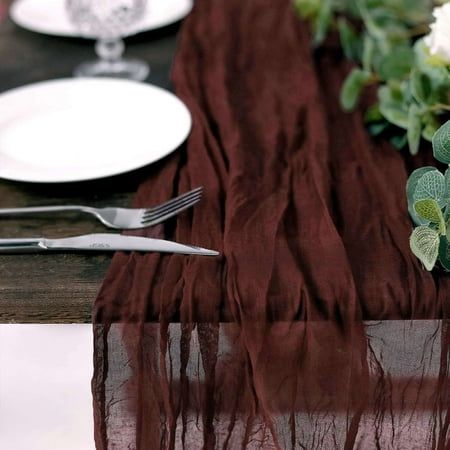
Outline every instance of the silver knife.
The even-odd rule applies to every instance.
[[[25,253],[55,251],[125,251],[152,252],[176,253],[192,255],[216,256],[220,254],[216,251],[194,246],[187,245],[165,240],[141,237],[118,235],[120,234],[88,234],[66,238],[54,239],[40,238],[0,239],[0,253]]]

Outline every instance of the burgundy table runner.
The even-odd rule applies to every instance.
[[[254,449],[449,448],[449,430],[449,276],[425,272],[408,248],[410,228],[404,191],[407,175],[414,165],[421,165],[432,156],[426,153],[412,161],[383,142],[372,141],[365,130],[362,112],[343,114],[338,104],[339,88],[349,69],[336,43],[330,41],[321,52],[312,53],[308,28],[296,18],[289,0],[199,0],[182,27],[172,76],[177,95],[187,104],[193,116],[193,130],[184,148],[151,168],[135,199],[135,206],[151,205],[196,186],[205,186],[205,198],[196,208],[164,226],[138,232],[142,235],[163,237],[222,251],[219,259],[151,254],[116,254],[94,307],[95,333],[95,370],[93,385],[97,449],[103,449]]]

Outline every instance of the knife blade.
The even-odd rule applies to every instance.
[[[175,253],[191,255],[216,256],[220,254],[217,251],[170,241],[145,237],[127,236],[116,234],[89,234],[65,238],[54,239],[40,238],[0,239],[0,253],[22,253],[56,251],[125,251]]]

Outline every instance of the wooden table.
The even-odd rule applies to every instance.
[[[0,322],[46,322],[53,323],[76,322],[89,322],[91,318],[91,307],[113,255],[56,254],[52,255],[0,255]],[[93,43],[89,41],[45,36],[22,30],[8,20],[0,25],[0,92],[15,87],[43,80],[70,77],[73,69],[77,64],[94,57]],[[122,176],[90,182],[48,185],[19,183],[0,180],[0,207],[25,206],[51,204],[87,204],[95,206],[115,205],[120,206],[130,206],[132,196],[146,172],[145,168]],[[95,232],[104,232],[105,228],[94,219],[86,215],[64,214],[59,216],[1,219],[0,224],[0,237],[22,237],[37,236],[58,237]],[[169,74],[176,43],[177,24],[160,30],[139,35],[128,40],[127,55],[142,58],[150,63],[152,71],[149,82],[166,88],[170,87]],[[76,123],[73,132],[77,132]],[[39,151],[38,143],[35,151]]]

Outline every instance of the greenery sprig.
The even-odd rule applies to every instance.
[[[406,188],[409,213],[413,221],[417,226],[413,231],[410,238],[410,246],[412,251],[421,261],[427,270],[432,271],[438,259],[445,271],[450,271],[450,120],[435,133],[432,140],[434,157],[439,161],[449,166],[444,175],[436,167],[428,166],[417,169],[410,175]]]
[[[343,84],[341,92],[341,105],[346,112],[354,109],[364,88],[370,85],[378,85],[378,100],[366,113],[366,121],[370,132],[374,135],[384,133],[390,137],[392,143],[399,149],[408,144],[411,155],[418,152],[422,138],[431,141],[438,128],[450,115],[450,62],[431,54],[423,36],[430,31],[429,26],[433,19],[433,7],[446,1],[418,0],[295,0],[296,9],[301,16],[311,21],[314,29],[314,45],[321,45],[330,30],[336,30],[339,34],[344,54],[356,64],[355,68],[351,71]]]

